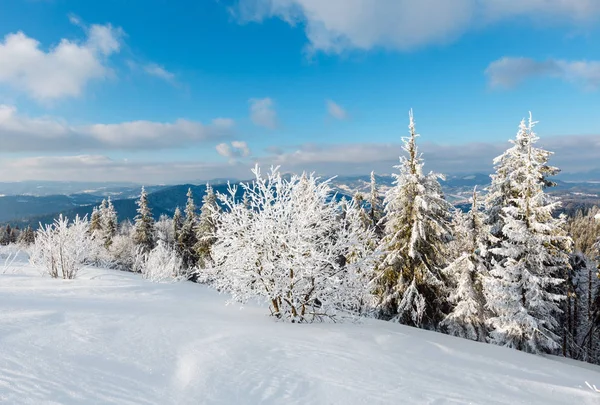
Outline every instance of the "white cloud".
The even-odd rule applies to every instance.
[[[250,150],[246,142],[242,141],[232,141],[231,144],[223,143],[217,145],[216,148],[217,152],[222,156],[231,159],[242,157],[246,157],[250,155]]]
[[[450,41],[473,27],[489,24],[502,19],[513,19],[521,16],[541,20],[553,20],[562,24],[591,22],[600,15],[600,2],[594,0],[389,0],[239,0],[234,12],[241,21],[260,21],[266,18],[275,17],[282,19],[292,25],[298,24],[304,27],[309,43],[309,50],[330,53],[339,53],[349,49],[367,50],[376,47],[400,50],[408,50],[431,43],[442,43]]]
[[[260,99],[254,98],[249,100],[250,106],[250,116],[252,121],[255,125],[270,129],[275,129],[277,126],[277,116],[275,111],[273,107],[274,105],[273,100],[269,97]]]
[[[306,144],[287,151],[274,147],[270,149],[273,154],[256,159],[239,161],[231,158],[228,162],[218,163],[191,161],[139,161],[114,159],[101,155],[51,156],[4,159],[0,156],[0,181],[39,180],[103,181],[123,181],[165,183],[179,183],[191,181],[204,181],[216,178],[235,178],[246,179],[251,177],[250,169],[256,162],[265,167],[272,165],[281,165],[283,171],[299,172],[304,171],[314,171],[324,176],[339,175],[367,174],[374,170],[379,174],[395,172],[393,166],[398,164],[398,158],[402,151],[400,143],[375,144],[371,143],[351,144]],[[456,173],[490,173],[493,169],[492,160],[511,145],[506,142],[445,145],[421,142],[420,148],[425,160],[425,169],[449,174]],[[556,152],[550,161],[567,173],[585,172],[598,167],[598,157],[600,153],[600,135],[549,137],[541,139],[540,146]],[[232,143],[220,148],[226,157],[233,156],[231,150],[235,148]],[[237,144],[238,149],[243,149],[242,142]]]
[[[328,114],[332,117],[339,120],[344,120],[348,118],[347,113],[344,108],[343,108],[332,100],[328,100],[326,101]]]
[[[206,181],[216,178],[234,178],[240,175],[244,178],[250,178],[249,166],[233,162],[227,163],[217,163],[191,162],[137,161],[122,159],[114,159],[101,155],[76,155],[74,156],[50,156],[34,157],[6,160],[0,159],[0,181],[49,180],[63,179],[73,181],[99,182],[110,181],[123,181],[140,182],[156,184]]]
[[[175,75],[167,70],[163,67],[155,63],[151,63],[144,66],[143,68],[146,73],[152,76],[154,76],[164,80],[168,82],[174,83],[175,79]]]
[[[63,150],[87,150],[110,149],[116,150],[131,149],[142,149],[146,150],[176,147],[222,139],[230,136],[234,126],[234,121],[226,118],[217,118],[207,125],[198,122],[180,119],[170,123],[147,121],[135,121],[112,124],[98,124],[74,126],[63,120],[52,117],[41,117],[33,118],[18,114],[16,107],[5,105],[0,105],[0,143],[3,152]]]
[[[486,70],[490,85],[493,87],[513,87],[530,78],[541,77],[550,77],[574,83],[588,89],[596,89],[600,84],[600,61],[571,61],[552,59],[541,61],[522,57],[518,58],[508,57],[504,57],[491,63]]]
[[[42,50],[39,42],[21,32],[6,35],[0,45],[0,83],[6,84],[26,93],[37,100],[49,100],[64,97],[75,97],[80,95],[90,80],[107,78],[112,73],[106,62],[106,58],[120,50],[123,30],[108,25],[93,25],[87,28],[87,38],[85,42],[80,42],[63,39],[55,46],[47,51]]]

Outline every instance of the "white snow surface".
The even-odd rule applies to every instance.
[[[260,305],[226,305],[228,298],[205,286],[187,282],[167,284],[151,283],[134,274],[93,268],[83,270],[78,279],[69,281],[44,278],[22,261],[4,269],[0,259],[0,403],[15,404],[408,404],[600,404],[600,394],[591,391],[584,382],[600,385],[600,367],[571,361],[560,361],[376,320],[338,323],[292,324],[274,321]]]

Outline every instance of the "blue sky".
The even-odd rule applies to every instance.
[[[218,177],[248,178],[250,166],[280,164],[285,171],[314,170],[323,174],[390,173],[400,153],[400,138],[406,134],[407,112],[413,107],[427,167],[448,173],[490,171],[492,158],[506,148],[521,118],[532,110],[543,145],[556,152],[555,162],[569,173],[595,169],[600,155],[600,50],[596,45],[599,38],[600,2],[589,0],[329,0],[272,0],[120,1],[16,0],[0,4],[0,181],[25,180],[123,180],[151,183],[198,181]]]

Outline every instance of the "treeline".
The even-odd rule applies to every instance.
[[[536,146],[535,121],[522,121],[510,148],[494,160],[495,172],[484,196],[474,189],[470,211],[466,213],[456,209],[444,199],[439,174],[424,172],[412,115],[393,186],[381,197],[373,174],[369,195],[357,194],[350,200],[332,198],[332,187],[312,174],[282,176],[277,167],[264,174],[256,166],[254,182],[229,186],[228,193],[216,193],[209,187],[198,211],[190,191],[184,212],[177,209],[173,218],[164,216],[155,222],[148,206],[146,192],[142,189],[135,223],[119,223],[110,199],[101,203],[84,227],[78,218],[70,227],[64,218],[38,232],[31,260],[42,267],[62,262],[57,255],[65,254],[61,242],[83,247],[73,251],[86,253],[79,263],[91,263],[137,272],[151,280],[184,279],[210,284],[240,302],[258,298],[268,303],[272,315],[285,321],[302,322],[357,316],[369,316],[534,353],[552,353],[600,364],[600,293],[597,267],[600,225],[597,207],[570,218],[555,215],[561,204],[546,193],[558,169],[548,164],[551,153]],[[51,274],[56,277],[75,277],[77,270],[53,268]],[[56,237],[75,228],[70,237]]]

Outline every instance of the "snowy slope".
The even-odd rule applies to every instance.
[[[3,274],[0,266],[0,403],[17,404],[447,404],[600,404],[600,394],[591,392],[584,383],[600,384],[600,368],[574,362],[566,363],[385,322],[369,320],[361,323],[295,325],[275,322],[258,306],[225,305],[227,298],[203,286],[190,283],[170,284],[151,284],[132,274],[98,269],[85,270],[79,280],[67,281],[43,278],[23,263]]]

